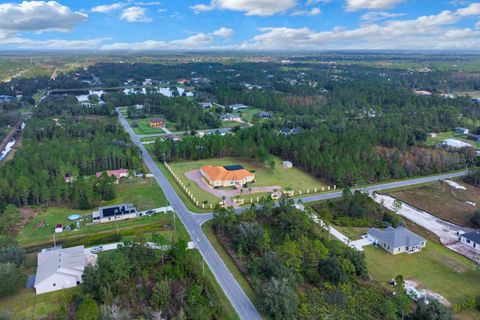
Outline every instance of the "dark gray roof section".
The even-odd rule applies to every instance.
[[[397,228],[388,227],[382,231],[375,228],[371,228],[368,230],[368,234],[375,238],[381,240],[391,247],[396,248],[404,246],[410,247],[419,245],[426,240],[420,236],[401,226]]]
[[[460,235],[463,237],[476,243],[480,244],[480,230],[476,230]]]

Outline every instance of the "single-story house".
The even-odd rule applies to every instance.
[[[458,149],[463,148],[472,147],[472,145],[470,144],[457,139],[450,139],[452,138],[444,140],[440,143],[440,144],[444,146],[448,146],[449,147]]]
[[[239,187],[246,185],[246,184],[255,180],[255,174],[252,173],[244,169],[243,167],[235,165],[236,166],[203,166],[200,168],[200,172],[202,175],[212,187],[228,187],[232,186]]]
[[[478,251],[480,251],[480,230],[475,230],[470,232],[461,234],[459,237],[459,240],[466,245],[471,247],[477,250]]]
[[[128,169],[120,169],[116,170],[107,170],[106,172],[109,177],[114,176],[116,177],[116,183],[118,183],[120,179],[124,177],[128,177]],[[101,172],[97,172],[96,175],[97,178],[101,177],[103,173],[103,171]]]
[[[178,78],[177,83],[181,84],[185,84],[189,82],[189,80],[185,79],[179,79]]]
[[[274,200],[278,200],[282,197],[283,193],[282,192],[278,190],[279,191],[276,191],[271,194],[271,198]]]
[[[133,106],[136,110],[143,110],[144,109],[144,105],[138,104],[137,104]]]
[[[480,135],[476,134],[470,134],[469,133],[468,138],[471,140],[476,142],[480,142]]]
[[[286,168],[292,168],[293,166],[292,162],[290,161],[284,160],[286,161],[283,161],[282,165]]]
[[[259,112],[257,115],[258,118],[264,119],[268,119],[272,118],[272,114],[268,112],[262,111],[263,112]]]
[[[201,108],[206,109],[208,109],[212,107],[213,106],[212,102],[199,102],[198,104]]]
[[[233,114],[229,113],[222,115],[221,118],[222,121],[235,121],[240,122],[241,120],[241,119],[240,115]]]
[[[181,141],[182,139],[181,137],[175,134],[164,134],[166,135],[162,135],[161,138],[162,141],[171,140],[175,142]]]
[[[279,131],[280,134],[288,135],[293,134],[298,134],[302,132],[303,130],[302,128],[296,127],[294,128],[281,128]]]
[[[76,179],[76,177],[70,173],[66,173],[64,176],[64,179],[65,183],[73,183]]]
[[[243,104],[234,104],[229,106],[232,110],[234,110],[247,109],[249,107]]]
[[[388,227],[384,230],[380,230],[375,228],[370,228],[367,234],[367,238],[375,244],[394,255],[405,252],[408,253],[414,253],[422,250],[426,245],[426,240],[422,237],[416,234],[402,226],[396,228]]]
[[[150,119],[149,124],[150,127],[153,128],[161,128],[165,127],[165,121],[163,119],[157,118],[152,118],[154,119]]]
[[[92,218],[93,222],[106,222],[116,220],[121,220],[126,219],[133,218],[137,217],[137,211],[133,204],[119,204],[121,205],[116,205],[104,207],[99,208],[99,210],[92,213]]]
[[[428,137],[434,138],[438,136],[438,133],[432,132],[433,133],[428,133]]]
[[[456,127],[454,130],[456,134],[458,134],[465,135],[469,133],[469,129],[460,127]]]
[[[40,294],[74,287],[83,282],[83,274],[86,266],[96,263],[97,255],[86,253],[83,245],[70,248],[63,249],[59,247],[44,249],[38,254],[37,259],[38,263],[34,286],[36,290],[36,294]]]

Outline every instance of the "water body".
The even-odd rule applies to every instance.
[[[12,150],[14,146],[17,141],[16,137],[18,136],[19,132],[25,128],[25,122],[22,122],[18,131],[17,132],[17,133],[7,144],[4,149],[4,150],[1,151],[0,156],[0,161],[3,161],[11,150]]]

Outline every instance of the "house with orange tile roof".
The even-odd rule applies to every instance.
[[[154,118],[149,121],[149,126],[152,128],[162,128],[166,125],[164,120],[159,118]]]
[[[116,170],[107,170],[106,172],[109,177],[110,177],[114,176],[116,179],[115,183],[119,183],[119,180],[124,177],[128,177],[129,172],[128,169],[120,169]],[[96,177],[99,178],[102,176],[103,172],[102,170],[102,172],[98,172],[96,173]]]
[[[251,173],[240,166],[228,166],[224,167],[220,166],[203,166],[199,169],[201,174],[212,187],[232,187],[230,186],[240,187],[246,185],[246,184],[255,180],[255,174]]]

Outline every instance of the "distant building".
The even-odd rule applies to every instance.
[[[182,139],[181,137],[175,134],[164,134],[166,135],[162,135],[161,138],[162,141],[171,140],[175,142],[181,141]]]
[[[282,196],[283,193],[282,192],[278,190],[279,191],[276,191],[271,194],[271,198],[274,200],[279,200]]]
[[[116,220],[121,220],[126,219],[133,218],[137,217],[137,211],[133,204],[119,204],[121,205],[116,205],[104,207],[99,208],[99,210],[92,213],[92,222],[106,222]]]
[[[476,142],[480,142],[480,135],[474,134],[469,134],[468,137],[469,139],[474,141]]]
[[[185,84],[189,82],[189,80],[185,79],[179,79],[178,78],[177,83],[185,85]]]
[[[77,178],[70,173],[66,173],[64,176],[64,179],[65,183],[73,183],[76,179]]]
[[[389,227],[383,230],[384,231],[375,228],[371,228],[368,230],[367,237],[375,244],[394,255],[401,253],[413,253],[421,251],[426,245],[426,240],[422,237],[412,232],[404,227],[401,226],[397,228]]]
[[[93,254],[89,254],[85,253],[84,245],[75,247],[63,249],[58,247],[42,250],[37,257],[37,270],[35,278],[34,286],[36,290],[36,294],[40,294],[74,287],[83,282],[83,276],[84,270],[87,265],[95,264],[97,256]]]
[[[143,110],[144,109],[144,105],[138,104],[137,104],[133,106],[136,110]]]
[[[438,136],[438,133],[428,133],[428,137],[434,138]]]
[[[246,184],[255,180],[255,174],[252,173],[246,170],[241,166],[237,165],[232,166],[204,166],[200,168],[200,172],[210,185],[214,187],[228,187],[232,186],[239,187],[246,185]]]
[[[464,233],[459,236],[459,240],[464,244],[478,251],[480,251],[480,230],[477,230],[466,233]]]
[[[165,121],[163,119],[157,118],[152,118],[154,119],[150,119],[149,124],[150,127],[153,128],[161,128],[165,127]]]
[[[106,172],[109,177],[114,176],[116,177],[116,181],[114,182],[118,183],[120,179],[124,177],[128,177],[128,169],[119,169],[117,170],[107,170]],[[104,171],[100,172],[97,172],[96,175],[97,178],[101,177]]]
[[[298,134],[302,132],[304,130],[301,128],[298,127],[294,128],[281,128],[279,131],[280,134],[289,135],[294,134]]]
[[[262,111],[263,112],[259,112],[257,115],[258,118],[264,119],[268,119],[272,118],[272,114],[268,112]]]
[[[199,102],[198,104],[201,108],[206,109],[208,109],[212,107],[213,106],[212,102]]]
[[[472,145],[457,139],[446,139],[440,143],[441,145],[459,149],[462,148],[472,147]]]
[[[240,115],[233,114],[229,113],[221,115],[221,120],[224,121],[236,121],[238,122],[242,121]]]
[[[0,102],[8,102],[12,101],[16,99],[14,96],[2,95],[0,95]]]
[[[234,110],[247,109],[249,107],[243,104],[234,104],[229,106],[232,110]]]
[[[460,127],[456,127],[455,129],[455,133],[458,134],[464,135],[469,134],[469,129]]]
[[[414,93],[417,95],[429,96],[432,95],[432,92],[431,92],[424,90],[414,90]]]
[[[286,168],[292,168],[293,166],[292,162],[290,161],[284,160],[286,161],[283,161],[282,165]]]

